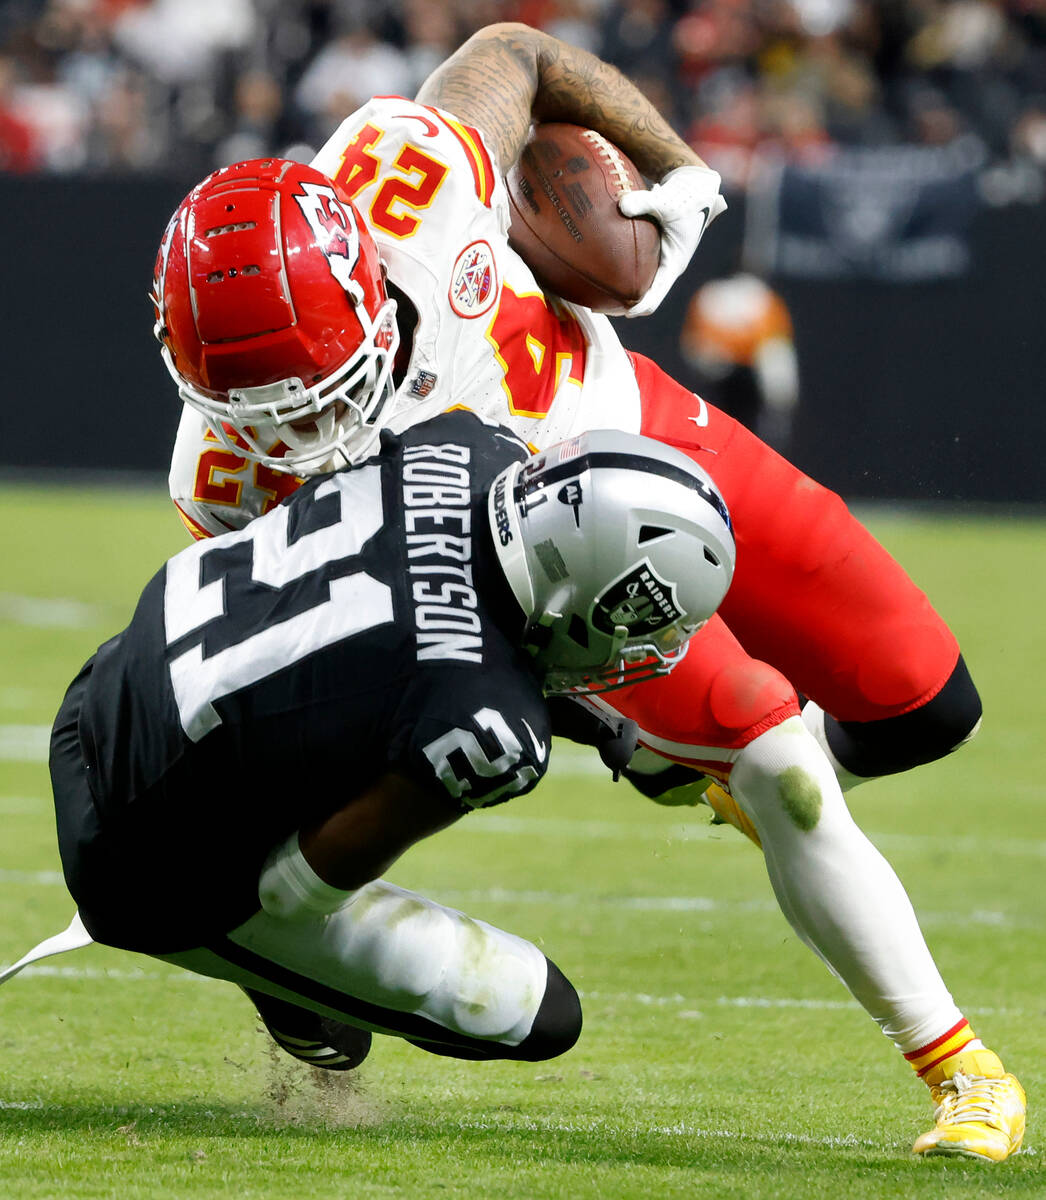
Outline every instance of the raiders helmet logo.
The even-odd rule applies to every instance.
[[[617,626],[623,626],[630,632],[651,632],[672,624],[684,615],[678,603],[674,586],[660,578],[653,569],[648,559],[644,559],[606,589],[596,602],[592,617],[592,624],[603,633],[612,634]]]

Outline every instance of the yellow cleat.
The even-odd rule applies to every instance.
[[[761,842],[753,824],[734,799],[719,783],[712,781],[705,790],[701,798],[715,812],[715,823],[729,823],[740,831],[761,849]]]
[[[1014,1075],[1002,1073],[1001,1063],[993,1053],[977,1052],[990,1055],[989,1070],[998,1062],[999,1075],[968,1074],[958,1069],[951,1078],[931,1086],[931,1094],[936,1107],[934,1128],[919,1137],[913,1145],[913,1153],[929,1156],[955,1156],[995,1162],[1000,1162],[1017,1153],[1023,1141],[1026,1118],[1026,1099],[1024,1090]]]
[[[713,824],[731,824],[761,849],[761,842],[753,824],[734,799],[716,780],[709,781],[701,775],[696,781],[669,790],[651,798],[658,804],[674,807],[686,806],[694,807],[704,803],[714,811]]]

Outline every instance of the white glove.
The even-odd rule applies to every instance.
[[[674,169],[650,189],[627,192],[618,201],[619,212],[630,218],[644,216],[653,218],[661,227],[660,263],[649,290],[624,314],[630,317],[651,315],[661,303],[671,286],[686,268],[709,224],[728,207],[719,192],[722,177],[711,168],[689,165]]]

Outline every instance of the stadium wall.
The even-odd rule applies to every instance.
[[[971,273],[959,281],[914,285],[772,281],[793,310],[803,391],[792,457],[808,472],[850,498],[1021,503],[1045,501],[1046,381],[1046,228],[1040,208],[983,209],[973,225]],[[180,407],[153,342],[148,296],[153,260],[167,218],[192,182],[187,180],[0,178],[0,252],[3,264],[4,401],[0,409],[0,469],[165,471]],[[653,320],[617,323],[624,340],[687,382],[676,340],[687,298],[704,279],[733,269],[743,229],[743,207],[735,202],[709,235],[682,283]]]

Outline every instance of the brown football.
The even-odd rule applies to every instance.
[[[653,220],[625,218],[618,210],[618,198],[625,192],[646,187],[636,167],[617,147],[595,131],[563,122],[535,125],[516,165],[507,176],[511,215],[509,242],[527,263],[543,288],[565,299],[597,311],[618,310],[632,306],[649,288],[660,261],[660,232]]]

